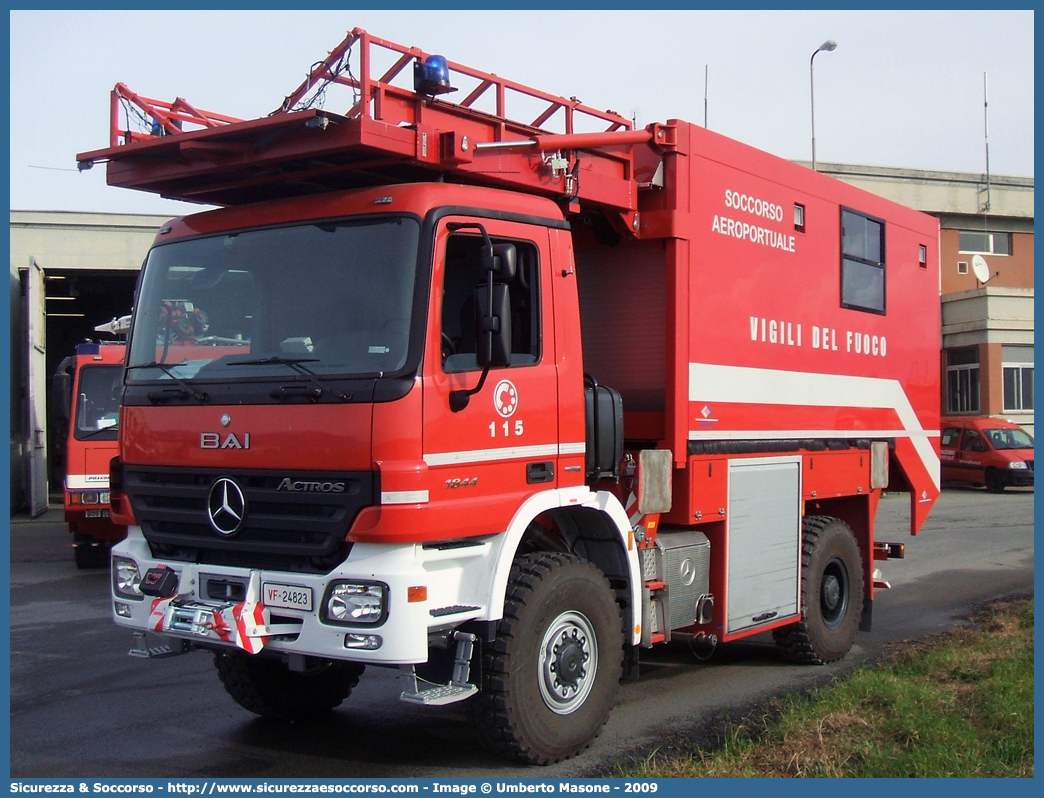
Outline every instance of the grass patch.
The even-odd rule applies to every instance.
[[[771,702],[756,721],[728,725],[720,749],[709,752],[697,749],[688,755],[671,757],[654,754],[645,760],[618,766],[612,776],[652,778],[747,777],[1033,777],[1033,761],[1033,599],[997,602],[974,618],[973,625],[927,641],[909,643],[874,666],[861,668],[830,686]]]

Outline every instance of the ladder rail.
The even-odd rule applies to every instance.
[[[410,64],[423,64],[430,56],[419,48],[402,46],[355,28],[322,60],[312,65],[303,81],[268,115],[246,120],[200,108],[179,97],[167,102],[135,93],[120,82],[112,92],[109,148],[78,154],[79,169],[107,162],[107,183],[188,201],[219,205],[237,205],[267,199],[376,184],[383,179],[393,182],[430,180],[451,173],[460,181],[553,197],[575,214],[581,203],[628,215],[637,209],[637,190],[646,185],[650,148],[665,153],[672,145],[659,125],[636,130],[631,121],[611,110],[599,111],[572,97],[567,99],[452,61],[445,61],[451,82],[462,98],[454,102],[447,91],[433,96],[418,91],[404,74]],[[330,87],[349,88],[354,94],[344,115],[323,109]],[[126,125],[121,125],[120,110],[127,112]],[[625,229],[637,229],[629,216]]]
[[[357,93],[345,117],[365,117],[382,120],[382,101],[390,90],[399,96],[403,90],[392,83],[411,62],[424,60],[429,55],[419,48],[405,46],[372,35],[360,28],[355,28],[320,61],[313,64],[305,78],[269,116],[290,113],[311,107],[330,84],[343,85]],[[456,102],[440,97],[440,105],[475,111],[477,104],[493,91],[494,111],[485,113],[504,123],[537,134],[555,132],[542,129],[559,111],[563,112],[563,134],[576,134],[580,117],[596,125],[604,132],[629,131],[633,126],[631,121],[612,111],[600,111],[573,97],[567,99],[454,61],[446,61],[450,73],[473,80],[477,84],[462,101]],[[112,95],[112,122],[110,126],[110,147],[186,132],[186,124],[202,129],[244,121],[239,118],[198,108],[180,97],[168,102],[138,94],[122,83],[117,83]],[[121,103],[129,103],[155,123],[149,131],[132,131],[129,124],[121,127],[118,112]],[[544,104],[543,109],[528,121],[511,115],[508,101],[511,94]],[[376,48],[391,54],[396,59],[378,78],[371,74]],[[357,43],[358,47],[359,78],[351,69],[352,49]],[[425,98],[414,95],[416,102],[426,102]],[[306,102],[313,89],[317,93]]]

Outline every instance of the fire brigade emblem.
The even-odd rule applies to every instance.
[[[508,418],[512,416],[517,409],[518,401],[518,394],[515,386],[510,380],[504,379],[497,383],[493,395],[495,408],[498,414],[504,418]]]
[[[212,528],[222,536],[230,536],[239,531],[245,517],[246,509],[246,500],[241,488],[235,481],[227,477],[222,477],[215,481],[210,490],[207,503],[208,517]]]

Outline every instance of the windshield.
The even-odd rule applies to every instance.
[[[1023,429],[1005,428],[995,428],[993,429],[984,429],[985,434],[994,448],[999,450],[1006,449],[1016,449],[1033,448],[1033,439]]]
[[[116,440],[123,367],[119,365],[88,365],[81,368],[74,410],[74,435],[76,439]]]
[[[148,256],[134,320],[128,364],[129,381],[287,377],[289,363],[299,363],[317,376],[386,373],[402,368],[406,362],[420,225],[412,218],[384,218],[377,220],[296,225],[176,242],[155,247]]]

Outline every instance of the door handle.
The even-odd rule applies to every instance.
[[[526,466],[527,484],[539,484],[553,481],[554,477],[554,463],[549,461],[530,463]]]

